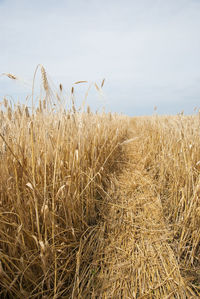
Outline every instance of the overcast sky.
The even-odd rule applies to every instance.
[[[11,73],[22,79],[21,81],[15,82],[3,76],[0,77],[0,96],[9,95],[16,99],[23,99],[24,95],[30,94],[31,86],[34,70],[38,64],[43,64],[54,85],[62,84],[68,92],[75,81],[82,80],[100,83],[102,79],[106,79],[104,87],[104,99],[99,98],[94,90],[91,91],[88,101],[95,109],[105,105],[107,111],[120,112],[130,115],[141,115],[152,114],[154,106],[158,106],[158,113],[167,114],[175,114],[183,110],[187,113],[192,113],[195,106],[200,108],[200,0],[87,0],[0,0],[0,73]],[[78,100],[85,91],[83,87],[76,86]],[[28,84],[24,84],[23,79]]]

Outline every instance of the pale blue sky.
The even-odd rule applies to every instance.
[[[21,98],[30,93],[32,79],[35,68],[39,63],[44,65],[51,79],[57,86],[61,82],[68,92],[73,82],[80,80],[84,80],[100,82],[105,77],[104,98],[100,99],[92,89],[88,101],[95,109],[105,105],[107,111],[120,112],[131,115],[139,115],[152,114],[154,106],[158,106],[158,113],[175,114],[183,110],[187,113],[192,113],[195,106],[200,107],[200,0],[100,0],[5,0],[0,0],[0,73],[12,73],[30,84],[25,86],[22,82],[14,82],[4,77],[0,76],[0,96],[8,94],[16,99]],[[84,87],[77,87],[77,101],[81,101],[81,93],[85,92]]]

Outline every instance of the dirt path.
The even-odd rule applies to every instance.
[[[111,208],[108,208],[104,215],[105,223],[101,225],[104,232],[104,240],[102,250],[99,254],[100,270],[95,280],[92,298],[166,298],[197,298],[181,276],[178,264],[170,243],[172,239],[170,231],[167,227],[164,219],[162,205],[154,184],[147,171],[144,167],[144,158],[140,152],[141,142],[139,138],[125,145],[128,158],[127,166],[116,182],[112,186],[109,195],[107,205]]]

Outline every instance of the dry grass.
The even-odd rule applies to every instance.
[[[118,160],[122,159],[120,143],[127,137],[127,124],[126,117],[102,113],[102,114],[83,113],[77,112],[73,104],[73,111],[66,111],[60,108],[57,112],[50,109],[40,101],[38,109],[31,114],[25,106],[11,107],[5,98],[0,117],[0,157],[1,161],[0,166],[1,179],[0,188],[0,250],[1,269],[0,290],[1,298],[7,297],[20,298],[24,296],[28,298],[48,297],[52,298],[69,297],[75,290],[79,280],[79,268],[88,267],[96,244],[95,234],[99,233],[97,229],[106,191],[110,181],[110,174],[118,170]],[[46,74],[42,68],[44,90],[49,98],[48,83]],[[84,249],[84,258],[80,255]]]
[[[146,135],[144,146],[141,149],[144,160],[144,168],[153,180],[156,192],[159,197],[161,202],[166,224],[172,234],[170,241],[173,250],[177,258],[182,275],[186,276],[193,288],[199,289],[200,281],[200,262],[199,258],[200,250],[200,213],[199,189],[200,187],[200,167],[199,163],[200,157],[200,141],[199,137],[200,115],[188,116],[180,115],[173,117],[153,117],[149,119],[140,119],[137,125],[141,133]]]
[[[100,269],[97,277],[98,287],[95,291],[99,298],[199,298],[200,272],[199,252],[200,248],[199,243],[200,238],[199,229],[199,201],[197,194],[199,184],[198,159],[200,155],[200,148],[198,142],[198,128],[200,123],[198,116],[187,117],[181,116],[174,117],[152,117],[136,118],[132,120],[131,129],[132,142],[127,144],[126,155],[129,159],[124,169],[110,189],[110,197],[108,201],[111,206],[109,213],[104,215],[104,222],[106,234],[102,251]],[[183,201],[183,188],[185,196]],[[193,184],[189,183],[193,179]]]
[[[72,88],[72,107],[68,110],[62,109],[62,85],[60,85],[60,94],[53,97],[45,70],[41,67],[44,93],[37,107],[32,107],[31,111],[24,105],[12,107],[6,99],[2,105],[0,120],[0,284],[0,298],[169,298],[199,298],[200,270],[199,254],[200,250],[200,146],[199,131],[200,119],[198,115],[190,116],[129,118],[124,116],[103,113],[97,114],[91,113],[89,108],[84,112],[77,111],[75,107]],[[56,97],[58,102],[55,110],[53,103]],[[34,93],[31,100],[34,104]]]

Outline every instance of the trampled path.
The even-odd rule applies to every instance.
[[[149,175],[144,166],[144,158],[140,152],[141,142],[139,138],[135,138],[131,143],[124,144],[128,158],[127,165],[114,183],[109,191],[109,195],[107,204],[108,208],[104,211],[104,222],[101,229],[104,233],[103,247],[99,253],[100,267],[100,271],[96,277],[92,293],[92,298],[166,298],[198,298],[187,284],[186,280],[181,275],[175,252],[173,252],[172,239],[171,233],[166,224],[159,195],[156,191],[155,183]]]

